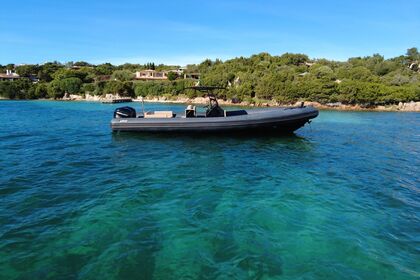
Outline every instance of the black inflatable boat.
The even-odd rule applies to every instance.
[[[195,106],[190,105],[186,108],[184,113],[176,114],[171,111],[158,111],[137,113],[133,107],[125,107],[117,108],[114,112],[114,117],[111,122],[111,127],[113,131],[163,132],[226,132],[256,130],[270,130],[285,133],[289,133],[294,131],[303,126],[318,115],[318,110],[313,107],[303,105],[296,107],[277,107],[243,110],[235,110],[227,111],[222,109],[219,105],[214,95],[208,93],[209,101],[205,113],[198,113]],[[193,87],[193,89],[208,92],[218,87]]]

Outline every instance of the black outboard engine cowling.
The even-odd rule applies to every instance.
[[[136,111],[134,108],[127,106],[123,107],[121,107],[117,108],[114,112],[114,118],[136,118]]]

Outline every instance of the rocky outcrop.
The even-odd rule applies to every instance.
[[[400,102],[398,105],[398,110],[403,111],[407,111],[420,112],[420,102],[415,102],[411,101],[413,102],[404,103]]]
[[[69,96],[71,100],[75,100],[79,101],[84,100],[84,99],[82,95],[71,95]]]
[[[123,97],[117,94],[116,95],[112,94],[106,94],[105,96],[101,96],[95,95],[86,94],[84,97],[81,95],[70,95],[62,99],[64,100],[83,101],[102,102],[107,101],[111,101],[115,99],[125,98],[129,98],[127,97]]]
[[[321,104],[317,102],[305,102],[305,104],[314,106],[320,109],[332,110],[351,111],[390,111],[413,112],[420,112],[420,102],[416,102],[412,101],[412,102],[403,103],[401,102],[397,105],[389,105],[383,106],[383,105],[372,107],[367,108],[360,105],[352,105],[342,104],[338,102],[336,103]]]

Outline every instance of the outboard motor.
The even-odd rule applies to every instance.
[[[114,118],[136,118],[136,111],[134,108],[127,106],[123,107],[121,107],[117,108],[114,112]]]

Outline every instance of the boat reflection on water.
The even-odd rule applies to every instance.
[[[244,145],[258,149],[264,150],[268,149],[276,151],[276,147],[289,150],[304,152],[308,152],[312,151],[314,143],[302,136],[292,133],[285,134],[278,131],[267,131],[263,133],[255,133],[248,131],[241,132],[221,133],[195,133],[191,134],[181,133],[151,133],[121,132],[112,133],[112,140],[115,145],[132,145],[134,149],[141,147],[145,148],[150,145],[158,143],[177,146],[182,143],[182,146],[193,148],[196,147],[201,147],[206,150],[213,149],[218,149],[221,151],[227,148],[234,149],[239,145],[242,149]]]

